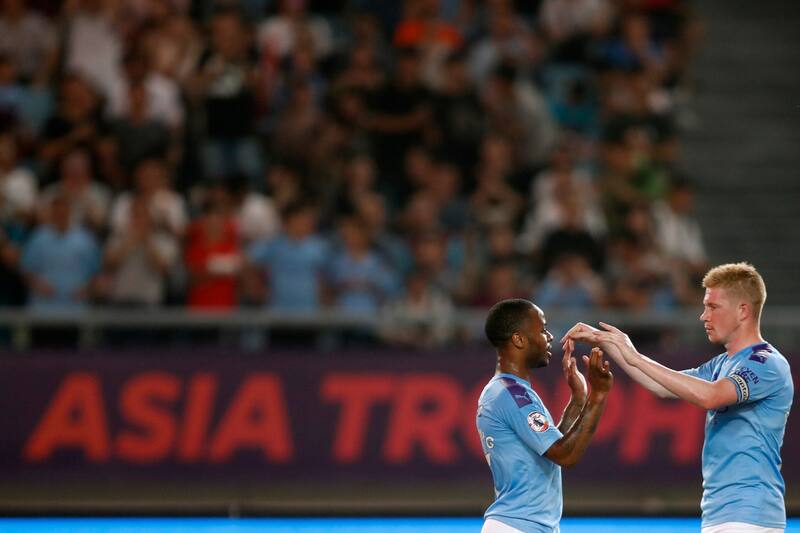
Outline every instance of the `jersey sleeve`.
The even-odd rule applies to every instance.
[[[516,387],[511,387],[504,403],[504,414],[507,421],[513,430],[527,446],[539,455],[543,455],[553,444],[563,436],[539,399],[528,394],[522,386],[517,390],[511,390]]]
[[[701,365],[695,368],[683,370],[682,369],[681,373],[707,381],[713,381],[713,375],[714,363],[716,362],[716,358],[713,358]]]
[[[784,386],[785,378],[775,358],[761,356],[756,353],[729,373],[726,378],[734,383],[737,393],[737,403],[747,403],[756,401],[767,397]]]

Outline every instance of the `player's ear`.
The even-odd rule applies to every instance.
[[[514,332],[511,337],[511,339],[510,339],[512,343],[516,348],[520,349],[524,347],[525,341],[524,337],[518,332]]]
[[[743,321],[752,316],[752,307],[750,303],[745,301],[740,302],[737,310],[739,319]]]

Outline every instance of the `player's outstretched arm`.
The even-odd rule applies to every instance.
[[[612,358],[617,365],[636,382],[659,397],[667,399],[675,399],[677,396],[640,370],[628,363],[623,356],[621,351],[617,344],[606,341],[598,341],[594,335],[601,330],[599,330],[587,324],[578,322],[561,339],[564,349],[573,349],[568,345],[572,342],[578,341],[600,346],[602,350]],[[626,341],[635,350],[627,335],[617,329],[616,331],[625,336]],[[611,327],[601,322],[602,327]]]
[[[618,329],[607,324],[601,323],[605,331],[598,330],[591,334],[593,343],[615,345],[626,363],[639,371],[650,379],[666,389],[676,397],[690,402],[707,410],[711,410],[734,404],[738,401],[736,386],[728,379],[721,379],[711,382],[673,370],[638,352],[632,344],[626,334]]]
[[[613,376],[609,369],[609,363],[603,360],[603,352],[598,348],[593,348],[590,358],[585,355],[583,359],[587,366],[590,389],[587,401],[577,419],[564,435],[549,448],[545,454],[547,458],[561,466],[567,467],[574,466],[583,456],[594,433],[604,410],[608,393],[613,383]]]

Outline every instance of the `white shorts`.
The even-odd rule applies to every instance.
[[[702,528],[701,533],[784,533],[784,529],[771,528],[738,522],[728,522],[705,527]]]
[[[484,522],[481,533],[524,533],[519,530],[497,520],[491,518],[487,518]],[[559,529],[557,526],[553,533],[559,533]]]

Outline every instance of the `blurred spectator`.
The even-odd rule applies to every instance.
[[[466,280],[463,274],[463,260],[460,254],[455,254],[457,243],[449,240],[442,234],[433,232],[418,235],[414,240],[412,245],[415,269],[419,273],[427,277],[429,283],[437,289],[442,291],[455,301],[464,301],[471,288],[464,285]]]
[[[58,107],[56,113],[48,119],[44,126],[40,154],[45,165],[51,165],[69,152],[78,147],[92,147],[103,134],[105,129],[100,112],[98,96],[91,87],[80,77],[76,75],[67,75],[60,81]]]
[[[549,86],[547,94],[551,114],[560,127],[567,132],[580,136],[584,142],[592,142],[598,136],[600,127],[600,116],[597,99],[596,88],[591,80],[590,73],[587,69],[580,68],[576,69],[569,68],[559,69],[549,69]]]
[[[205,113],[206,139],[203,149],[203,164],[208,177],[217,178],[236,173],[243,173],[256,182],[260,177],[262,161],[260,147],[253,135],[256,89],[260,86],[256,57],[249,40],[249,31],[239,14],[231,9],[215,13],[210,22],[210,46],[202,55],[192,82],[193,95],[201,101]]]
[[[434,155],[424,145],[413,145],[406,151],[403,163],[405,176],[404,175],[405,184],[411,192],[418,191],[426,186],[434,173],[435,161]]]
[[[363,193],[354,199],[354,211],[357,216],[364,221],[365,228],[369,231],[371,241],[375,249],[385,264],[389,265],[401,276],[408,274],[413,269],[413,259],[411,251],[408,245],[399,235],[388,228],[386,207],[384,199],[376,193]]]
[[[495,69],[482,96],[489,126],[494,131],[502,132],[510,141],[515,164],[524,167],[534,167],[545,162],[546,158],[556,139],[556,131],[544,99],[531,83],[517,78],[517,68],[510,63],[504,62]]]
[[[275,162],[271,165],[266,172],[265,179],[267,191],[274,203],[277,210],[281,212],[291,204],[301,199],[304,193],[302,180],[298,171],[287,164]]]
[[[320,65],[312,47],[308,44],[296,47],[290,55],[281,63],[280,68],[273,79],[262,78],[264,89],[267,93],[260,103],[271,112],[280,114],[289,106],[293,104],[297,106],[297,101],[293,102],[295,90],[300,89],[309,91],[301,100],[307,96],[310,102],[316,108],[323,99],[329,83],[319,70]],[[272,123],[272,119],[268,116],[266,121],[267,127]]]
[[[9,127],[15,123],[24,97],[24,89],[18,78],[16,70],[14,65],[9,57],[0,52],[0,127]]]
[[[12,222],[27,227],[33,224],[37,197],[37,180],[35,174],[18,163],[18,145],[13,130],[0,131],[0,222]]]
[[[175,162],[176,158],[172,149],[170,132],[163,121],[151,118],[150,112],[150,102],[145,85],[141,82],[132,84],[128,88],[128,107],[126,113],[115,118],[109,124],[110,131],[117,145],[118,161],[126,173],[130,175],[142,160],[149,158],[167,158]]]
[[[355,217],[345,217],[339,223],[340,247],[334,251],[326,268],[327,274],[327,284],[332,294],[334,307],[343,311],[370,314],[376,313],[380,307],[396,290],[397,281],[393,272],[388,269],[378,254],[373,251],[369,233],[362,220]]]
[[[452,53],[443,67],[444,78],[435,97],[433,106],[437,140],[441,150],[449,159],[457,163],[464,173],[476,164],[482,137],[486,129],[486,122],[480,99],[469,78],[463,53]]]
[[[560,256],[565,255],[576,255],[584,259],[591,269],[597,272],[601,272],[604,262],[604,250],[601,242],[595,238],[585,225],[585,217],[583,211],[583,207],[574,195],[564,195],[557,200],[561,213],[561,217],[558,225],[551,228],[549,232],[544,235],[539,255],[540,274],[545,274],[551,270]]]
[[[0,54],[7,55],[18,70],[23,81],[40,85],[47,83],[55,66],[57,55],[57,35],[51,23],[43,16],[29,8],[27,0],[3,0],[0,12]]]
[[[653,207],[655,238],[660,251],[668,257],[674,260],[694,274],[698,274],[707,269],[707,257],[703,241],[701,229],[693,214],[694,198],[694,191],[690,183],[684,179],[675,178],[672,182],[666,200],[658,202]]]
[[[110,236],[105,248],[104,265],[104,279],[108,302],[114,305],[140,307],[156,307],[164,302],[169,274],[180,256],[179,242],[171,233],[156,226],[146,198],[140,196],[132,201],[128,223]]]
[[[422,63],[422,76],[428,87],[436,88],[442,85],[446,79],[442,68],[447,57],[453,52],[461,48],[463,39],[457,27],[440,17],[441,4],[440,0],[405,0],[404,5],[404,16],[395,29],[393,40],[394,45],[399,48],[414,48],[420,51]]]
[[[503,258],[489,264],[482,283],[476,297],[472,300],[471,305],[477,307],[487,308],[504,299],[525,298],[529,296],[520,277],[517,263],[512,258]]]
[[[362,197],[378,194],[373,190],[377,179],[374,159],[366,153],[356,153],[346,157],[340,171],[335,175],[324,194],[325,204],[322,213],[322,220],[325,225],[330,225],[339,215],[354,213],[358,211],[357,207]]]
[[[514,11],[511,2],[496,2],[494,6],[489,6],[488,34],[478,41],[472,48],[469,58],[469,65],[472,78],[479,87],[483,87],[502,62],[521,68],[529,68],[538,64],[543,54],[541,43],[531,31],[526,21]]]
[[[131,207],[136,198],[141,198],[149,207],[153,225],[158,229],[167,231],[179,238],[183,236],[188,220],[184,199],[172,189],[169,168],[163,160],[155,158],[148,158],[140,162],[135,169],[133,178],[134,190],[130,192],[124,192],[117,197],[111,208],[111,226],[114,231],[119,232],[130,224],[131,212]]]
[[[669,265],[665,264],[661,258],[650,250],[632,233],[622,233],[612,236],[609,246],[609,259],[607,265],[607,276],[610,281],[609,303],[613,306],[641,311],[673,308],[679,301],[668,271]]]
[[[76,310],[85,308],[91,295],[92,283],[100,265],[101,255],[99,246],[94,236],[79,223],[74,222],[70,206],[71,200],[69,196],[58,193],[48,200],[45,222],[33,231],[23,250],[21,263],[30,294],[29,305],[35,309],[50,310]]]
[[[346,66],[337,76],[334,83],[335,89],[351,89],[357,91],[370,92],[378,89],[385,81],[385,76],[378,63],[377,51],[365,43],[356,43],[349,52]]]
[[[454,306],[447,294],[428,282],[427,275],[415,271],[407,279],[405,285],[405,294],[385,308],[379,329],[381,338],[387,342],[400,345],[419,348],[440,346],[452,340],[455,333],[454,320]]]
[[[184,120],[184,112],[180,89],[176,81],[152,69],[147,56],[140,52],[131,52],[125,57],[123,65],[125,74],[114,83],[107,105],[107,115],[112,119],[131,115],[134,111],[132,106],[145,107],[136,111],[145,119],[158,122],[168,129],[173,135],[180,135]]]
[[[296,46],[310,44],[318,58],[322,58],[333,52],[333,38],[331,29],[328,23],[324,18],[311,15],[307,12],[307,0],[278,0],[278,12],[274,15],[267,18],[258,27],[257,36],[259,49],[262,55],[279,60],[291,54]]]
[[[330,255],[328,242],[317,233],[317,207],[305,201],[298,201],[290,204],[284,209],[282,231],[276,238],[266,241],[258,241],[251,246],[248,252],[249,261],[266,282],[266,287],[259,291],[255,291],[253,282],[247,284],[251,298],[266,302],[271,309],[283,311],[308,312],[320,311],[322,304],[322,276]]]
[[[605,44],[604,57],[613,68],[629,69],[639,67],[644,69],[651,78],[658,82],[663,81],[665,76],[668,59],[667,55],[668,50],[651,38],[651,32],[650,23],[646,16],[633,12],[623,14],[620,25],[620,36]]]
[[[612,3],[607,0],[544,0],[540,5],[539,19],[541,26],[553,49],[553,55],[556,60],[563,62],[578,62],[587,60],[588,50],[592,38],[603,34],[611,23]]]
[[[106,187],[95,180],[93,165],[90,154],[84,149],[74,149],[66,154],[58,165],[59,171],[59,180],[43,189],[39,201],[39,212],[46,218],[48,210],[56,197],[60,197],[66,202],[73,225],[80,225],[100,235],[106,230],[108,216],[108,210],[111,198],[110,193]]]
[[[470,199],[472,207],[472,216],[479,225],[487,226],[497,222],[506,222],[515,223],[524,206],[524,198],[508,183],[513,175],[513,165],[510,145],[505,139],[495,135],[488,135],[483,142],[481,152],[481,160],[477,173],[477,186]]]
[[[269,239],[277,235],[280,229],[280,217],[274,201],[270,196],[251,190],[247,178],[243,176],[235,176],[226,180],[241,239],[244,245],[248,245],[255,241]]]
[[[520,248],[527,253],[536,253],[540,250],[545,236],[557,228],[564,226],[565,221],[571,210],[578,209],[578,226],[586,230],[596,239],[602,239],[606,232],[605,218],[599,202],[597,190],[590,174],[575,166],[573,150],[569,143],[563,142],[552,152],[550,165],[536,176],[531,185],[529,207],[519,239]],[[594,260],[589,261],[595,265]]]
[[[278,118],[273,135],[272,150],[280,154],[284,161],[291,162],[298,164],[304,162],[308,155],[308,148],[318,136],[321,128],[322,115],[314,99],[311,85],[303,78],[294,80],[291,84],[291,90],[288,104]]]
[[[548,308],[586,310],[599,306],[603,303],[605,294],[603,283],[599,275],[592,271],[588,262],[585,258],[579,255],[568,253],[564,253],[552,259],[552,266],[539,286],[533,294],[533,300]]]
[[[113,0],[67,0],[64,4],[62,15],[65,19],[67,29],[64,46],[64,60],[67,71],[79,74],[91,83],[94,89],[104,96],[110,95],[121,74],[120,66],[123,53],[123,27],[126,21],[122,12],[120,3]]]
[[[425,189],[429,191],[436,205],[440,225],[447,233],[459,234],[465,231],[471,222],[470,215],[470,207],[468,202],[461,192],[462,186],[461,174],[459,168],[453,164],[445,162],[438,162],[433,169],[432,173],[428,178]]]
[[[141,36],[142,51],[146,56],[155,73],[179,83],[183,83],[188,81],[202,51],[202,41],[197,28],[193,24],[191,20],[176,7],[177,2],[170,0],[151,0],[149,18],[145,27],[145,33]]]
[[[185,253],[185,262],[189,277],[187,296],[187,304],[190,309],[199,310],[232,310],[239,302],[238,291],[243,259],[241,246],[235,220],[230,210],[230,202],[226,190],[220,185],[216,185],[207,199],[201,216],[192,222],[187,233]]]
[[[12,306],[16,307],[24,305],[27,299],[27,288],[23,274],[20,269],[21,249],[26,235],[23,227],[12,221],[3,220],[0,224],[0,307]]]
[[[386,191],[392,203],[397,205],[403,202],[407,189],[406,185],[399,182],[397,170],[401,168],[407,151],[413,146],[421,145],[430,122],[431,114],[431,96],[428,90],[422,85],[420,75],[420,60],[418,52],[412,49],[404,49],[399,52],[394,79],[373,95],[365,121],[372,136],[380,169],[381,189]]]

